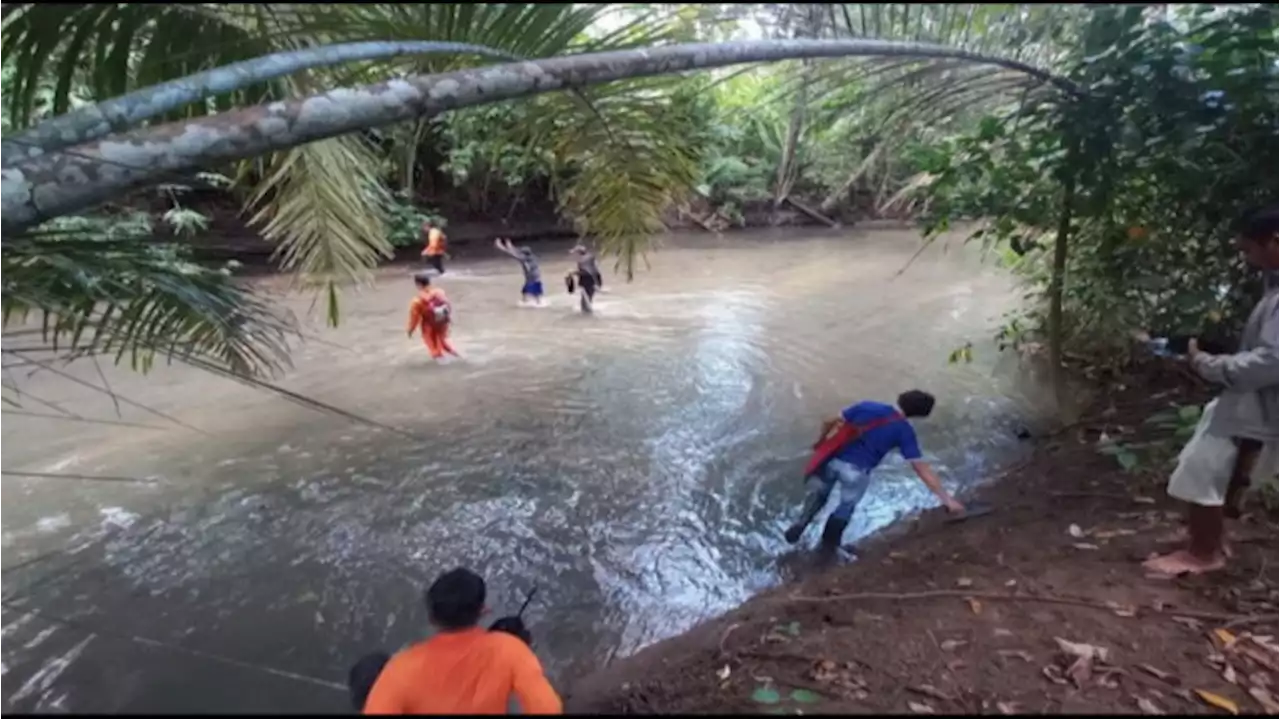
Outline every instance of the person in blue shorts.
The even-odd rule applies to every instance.
[[[527,246],[522,246],[518,249],[514,247],[509,239],[497,238],[494,246],[520,263],[524,277],[524,283],[521,290],[521,305],[532,304],[537,307],[542,305],[543,288],[538,261],[531,248]]]
[[[822,537],[823,548],[836,549],[851,517],[870,485],[871,473],[891,451],[897,449],[912,466],[916,474],[950,512],[961,513],[965,508],[945,490],[930,466],[923,458],[916,434],[908,419],[929,417],[935,403],[934,396],[919,390],[911,390],[898,396],[897,406],[871,401],[859,402],[848,407],[839,416],[825,421],[815,449],[839,432],[846,432],[851,438],[807,479],[808,494],[801,518],[785,532],[788,543],[795,543],[825,504],[831,492],[839,485],[839,504],[827,520]]]

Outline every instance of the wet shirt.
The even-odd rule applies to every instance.
[[[890,451],[898,448],[903,458],[909,461],[923,459],[915,432],[909,422],[903,420],[885,424],[871,429],[841,449],[834,457],[865,471],[870,471],[880,464]],[[852,425],[864,425],[897,412],[897,408],[884,403],[865,401],[850,406],[841,413],[842,421]]]
[[[599,271],[596,258],[594,254],[589,251],[579,256],[577,263],[577,269],[579,273],[588,275],[595,277],[599,275]]]
[[[427,231],[427,243],[423,254],[427,256],[435,256],[445,254],[445,236],[443,232],[437,228],[433,227]]]
[[[524,280],[526,284],[536,283],[541,281],[539,264],[535,256],[531,255],[523,255],[517,258],[521,266],[524,276]]]
[[[410,333],[421,326],[433,326],[437,324],[431,308],[433,301],[441,302],[448,306],[448,300],[444,292],[438,288],[432,287],[420,291],[410,303],[407,329]]]
[[[514,697],[522,714],[562,714],[562,701],[543,674],[542,667],[530,648],[519,639],[505,632],[490,632],[479,627],[455,632],[444,632],[397,653],[381,672],[365,705],[364,714],[507,714],[509,700]]]

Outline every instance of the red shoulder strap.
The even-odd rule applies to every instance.
[[[896,422],[906,418],[899,412],[895,411],[890,415],[873,420],[865,424],[857,425],[851,425],[856,431],[856,435],[860,435],[870,430]]]

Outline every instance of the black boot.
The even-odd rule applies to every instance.
[[[826,502],[829,493],[820,490],[810,492],[800,516],[794,524],[784,532],[784,537],[788,543],[794,544],[798,542],[805,530]]]
[[[840,545],[843,534],[849,521],[848,519],[841,519],[831,516],[825,524],[822,536],[822,544],[823,548],[830,550],[838,549]]]

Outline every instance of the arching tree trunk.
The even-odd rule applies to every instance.
[[[23,159],[0,171],[0,230],[8,237],[45,220],[89,207],[176,173],[283,149],[369,127],[380,126],[454,109],[620,80],[755,62],[824,57],[891,56],[963,60],[1001,67],[1043,79],[1076,96],[1083,93],[1074,83],[1021,62],[936,45],[870,40],[776,40],[680,45],[648,49],[584,54],[399,79],[366,86],[338,89],[305,98],[262,105],[128,132],[58,151]],[[253,72],[244,71],[240,81],[253,84]]]

